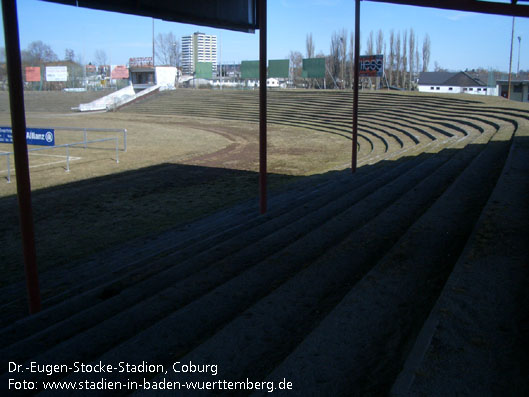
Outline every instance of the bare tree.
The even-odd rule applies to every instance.
[[[379,55],[383,53],[384,42],[384,38],[383,33],[381,29],[379,29],[376,36],[375,50],[374,54],[375,54]],[[378,76],[375,80],[377,85],[379,84],[380,79]]]
[[[408,64],[407,49],[408,46],[407,41],[407,30],[405,30],[403,34],[402,61],[401,76],[402,88],[406,89],[407,83],[407,62]]]
[[[351,89],[353,88],[354,70],[353,71],[354,65],[354,56],[355,50],[354,52],[355,45],[355,41],[354,32],[350,32],[349,56],[349,65],[350,63],[349,71],[350,77]]]
[[[107,64],[108,60],[107,55],[105,51],[101,49],[99,49],[95,51],[94,56],[96,64],[97,64],[100,66],[108,65]]]
[[[340,66],[341,72],[341,88],[345,90],[345,78],[346,68],[347,46],[347,33],[346,29],[342,29],[339,33],[340,37],[340,54],[341,62]]]
[[[396,38],[394,43],[395,47],[394,52],[395,50],[395,63],[396,69],[395,73],[396,79],[395,84],[396,82],[396,86],[401,86],[400,81],[401,56],[401,39],[400,32],[397,32]]]
[[[383,51],[383,61],[384,75],[386,75],[387,59],[387,46],[385,41],[384,40]],[[386,83],[387,85],[387,81],[386,79]]]
[[[316,82],[320,88],[323,87],[325,87],[325,77],[326,79],[325,75],[323,78],[313,79],[313,82]],[[325,63],[327,64],[328,58],[323,52],[324,51],[319,51],[315,56],[315,58],[323,58],[325,59]]]
[[[373,55],[374,51],[374,36],[373,31],[370,31],[370,33],[367,39],[366,47],[366,55]]]
[[[68,61],[74,62],[75,58],[75,54],[73,49],[71,49],[67,48],[65,51],[65,60]]]
[[[26,50],[22,52],[21,56],[24,63],[32,64],[36,65],[41,63],[57,61],[58,57],[54,52],[49,45],[46,44],[41,41],[34,41],[29,44]]]
[[[291,79],[295,85],[301,78],[302,72],[302,61],[303,57],[301,53],[297,51],[290,51],[289,57],[290,61],[290,67]]]
[[[156,64],[176,66],[179,66],[180,62],[180,51],[181,53],[180,41],[176,39],[175,35],[171,32],[167,33],[159,33],[155,38],[155,44]]]
[[[85,64],[85,60],[83,55],[76,54],[74,60],[72,60],[76,63],[81,64],[79,65],[83,65]]]
[[[371,30],[367,39],[366,48],[366,50],[365,54],[368,55],[373,55],[374,53],[374,44],[375,46],[374,39],[374,34]],[[372,81],[370,77],[368,78],[362,79],[362,84],[363,86],[364,82],[369,82],[369,86],[371,89]]]
[[[415,34],[413,28],[410,28],[409,41],[409,79],[410,89],[414,88],[413,87],[413,75],[414,71],[415,49]]]
[[[418,76],[421,70],[420,65],[420,61],[419,44],[417,39],[416,41],[415,53],[416,71],[416,75]]]
[[[306,52],[307,58],[314,58],[315,52],[315,47],[314,45],[312,33],[308,33],[306,37]]]
[[[83,86],[83,83],[85,70],[80,56],[76,56],[73,49],[65,49],[65,61],[70,62],[67,66],[68,70],[68,79],[67,86],[70,88],[78,88]]]
[[[331,37],[331,43],[329,56],[328,61],[328,65],[331,78],[335,88],[337,85],[336,81],[339,77],[340,66],[341,46],[341,36],[336,32],[334,32]]]
[[[388,64],[389,85],[391,86],[393,83],[393,74],[395,58],[395,34],[393,28],[390,32],[390,36],[389,51],[390,49]]]
[[[380,28],[377,34],[376,45],[376,54],[382,54],[383,50],[384,42],[384,37],[383,33],[381,29]]]
[[[424,72],[428,71],[428,67],[430,59],[431,43],[430,38],[428,34],[426,34],[426,35],[423,42],[422,55],[423,64],[422,71]]]
[[[173,51],[173,57],[175,66],[180,66],[181,52],[181,48],[179,39],[174,42]]]
[[[315,50],[312,33],[308,33],[306,37],[306,54],[307,58],[314,58]],[[309,88],[313,88],[313,79],[309,79]]]
[[[434,71],[439,72],[445,72],[449,71],[447,69],[442,67],[436,60],[434,63]]]

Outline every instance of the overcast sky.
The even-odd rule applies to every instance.
[[[414,28],[421,46],[425,35],[429,34],[431,41],[431,56],[429,70],[433,70],[434,62],[453,71],[481,67],[508,71],[512,17],[497,16],[368,2],[361,2],[362,49],[370,32],[382,29],[389,45],[389,33],[391,29],[402,32],[406,29]],[[30,42],[40,40],[50,45],[61,60],[67,48],[71,48],[88,63],[95,60],[95,50],[103,49],[112,64],[126,64],[130,57],[152,56],[152,19],[108,12],[103,12],[33,0],[18,0],[21,48],[25,49]],[[331,35],[344,27],[349,34],[354,28],[354,0],[268,0],[268,19],[269,23],[268,50],[269,59],[285,59],[291,50],[298,51],[305,55],[305,39],[308,32],[313,34],[316,51],[328,54]],[[154,20],[155,34],[172,32],[179,38],[197,31],[218,35],[222,63],[258,59],[258,32],[250,34]],[[515,25],[515,43],[513,57],[513,71],[517,68],[519,44],[517,37],[521,36],[520,57],[520,69],[529,70],[529,19],[517,18]]]

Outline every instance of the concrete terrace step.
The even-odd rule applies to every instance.
[[[351,178],[350,171],[334,172],[325,175],[307,177],[301,181],[290,184],[287,191],[270,194],[269,203],[271,210],[264,216],[258,216],[258,206],[254,199],[189,224],[175,228],[159,235],[136,239],[120,247],[110,249],[83,260],[53,270],[40,275],[42,283],[45,287],[43,305],[46,308],[58,303],[69,297],[101,284],[103,280],[116,277],[142,262],[166,255],[200,241],[204,242],[205,234],[210,245],[214,237],[227,236],[235,228],[250,227],[253,222],[263,222],[286,211],[290,205],[298,205],[317,196],[324,186],[330,183],[340,183],[340,180]],[[24,296],[15,301],[5,303],[0,309],[2,316],[1,324],[6,325],[23,316],[26,304]],[[72,288],[50,296],[46,291],[53,291],[63,284],[65,272],[70,276]],[[25,288],[24,282],[20,282],[3,288],[0,292],[7,296],[13,295],[13,291]],[[376,166],[369,169],[359,170],[358,175],[374,171]]]
[[[96,91],[76,92],[48,91],[29,91],[24,91],[24,99],[25,111],[30,112],[70,113],[72,107],[77,106],[81,103],[97,99],[108,94],[113,91],[107,90]],[[0,91],[0,111],[9,113],[9,91]]]
[[[127,299],[128,304],[148,295],[150,291],[158,291],[162,286],[196,272],[217,260],[244,248],[249,258],[244,259],[245,263],[252,263],[252,255],[253,243],[271,233],[282,234],[275,244],[285,244],[296,236],[284,228],[288,225],[304,219],[316,219],[311,221],[315,225],[324,221],[336,211],[340,211],[412,167],[420,163],[421,158],[414,158],[388,171],[381,168],[377,171],[361,176],[357,179],[346,178],[333,183],[302,206],[295,203],[288,213],[281,212],[276,216],[258,217],[255,222],[249,222],[249,227],[242,225],[237,228],[238,233],[228,234],[214,245],[207,241],[198,243],[198,248],[182,252],[178,251],[173,254],[146,263],[146,267],[133,268],[130,274],[115,279],[27,319],[22,320],[2,330],[0,339],[4,345],[64,319],[69,316],[98,303],[102,304],[114,313],[118,311],[120,306],[116,306],[116,301]],[[100,305],[90,310],[101,313],[87,318],[77,325],[84,324],[88,321],[96,322],[104,313]],[[136,284],[143,291],[138,297],[134,290],[124,293],[125,289]],[[58,338],[63,333],[55,333],[54,337]],[[273,247],[265,247],[270,251]],[[150,285],[150,289],[145,286]]]
[[[482,119],[475,117],[469,117],[467,112],[453,112],[455,103],[467,106],[474,106],[475,101],[448,101],[444,98],[369,93],[361,95],[360,102],[359,156],[363,161],[372,163],[372,158],[379,158],[382,153],[389,153],[396,150],[393,146],[393,139],[386,139],[387,134],[397,138],[397,142],[414,145],[453,136],[464,136],[471,134],[484,132]],[[349,136],[351,132],[351,116],[352,96],[350,92],[334,93],[323,93],[282,91],[271,92],[268,110],[268,122],[272,123]],[[146,101],[124,111],[146,112],[156,114],[194,115],[198,117],[211,117],[230,120],[241,120],[257,122],[257,95],[251,92],[210,91],[206,93],[193,90],[178,90],[160,96],[150,101]],[[414,112],[412,108],[419,108],[420,112]],[[516,113],[521,116],[524,112],[520,111]],[[328,103],[328,107],[321,106]]]
[[[330,243],[340,240],[353,229],[362,225],[397,198],[407,191],[440,165],[447,161],[449,156],[433,156],[423,161],[418,161],[413,168],[398,177],[390,172],[372,183],[379,188],[367,198],[340,214],[343,209],[324,207],[317,212],[328,221],[320,227],[313,220],[301,219],[287,228],[280,230],[255,244],[245,247],[237,256],[227,257],[221,255],[222,260],[213,266],[196,273],[196,266],[202,264],[201,258],[193,258],[193,272],[188,278],[170,277],[166,274],[147,280],[152,287],[139,286],[129,293],[122,292],[118,295],[69,319],[67,324],[58,324],[55,330],[11,346],[1,353],[9,357],[31,357],[40,362],[48,362],[53,359],[71,363],[79,355],[89,359],[132,337],[125,345],[132,343],[136,346],[143,345],[152,338],[167,338],[172,332],[166,332],[184,319],[190,325],[180,330],[185,333],[179,338],[170,337],[169,344],[152,349],[149,356],[160,360],[170,351],[176,351],[175,343],[183,343],[185,335],[195,340],[200,336],[200,332],[211,332],[218,321],[224,322],[273,289],[275,284],[290,277],[302,264],[312,260],[321,254]],[[50,339],[69,328],[78,327],[89,319],[98,324],[34,358],[35,352],[49,347]],[[123,301],[119,306],[123,309],[130,306],[122,304],[127,294],[135,301],[143,300],[133,307],[105,320],[116,308],[118,301]],[[159,284],[166,279],[176,280],[180,281],[163,291]],[[210,309],[219,305],[219,292],[222,291],[224,310],[218,312]],[[296,240],[286,247],[283,241],[293,233]],[[366,193],[354,192],[362,195],[369,194],[369,184],[363,187]],[[204,322],[198,329],[193,326],[199,319]],[[181,265],[169,271],[173,273],[181,272]],[[235,297],[227,298],[231,291],[238,291]],[[255,260],[255,252],[260,252],[260,262]],[[202,318],[197,313],[203,313],[208,319]],[[310,231],[304,237],[302,230]],[[352,204],[358,200],[348,198]],[[131,349],[119,344],[121,349]],[[148,291],[160,291],[153,295]],[[191,335],[185,334],[193,328]]]
[[[332,247],[267,296],[242,313],[208,340],[179,360],[183,362],[218,362],[223,379],[263,379],[318,323],[328,312],[406,231],[416,218],[426,211],[435,200],[482,149],[482,145],[472,145],[463,151],[459,151],[448,161],[438,168],[414,188],[410,190],[363,226]],[[176,376],[169,376],[167,380],[176,380]],[[206,375],[199,380],[208,380]],[[285,334],[289,335],[287,343]]]
[[[68,272],[72,280],[73,288],[49,297],[44,301],[44,307],[48,308],[70,297],[99,286],[101,291],[131,271],[137,271],[144,263],[152,268],[150,262],[176,252],[177,257],[184,257],[203,250],[221,241],[279,216],[297,206],[308,212],[316,205],[322,203],[321,197],[328,201],[334,197],[325,188],[332,184],[337,186],[336,195],[361,184],[365,179],[364,175],[375,175],[382,172],[381,166],[360,168],[354,179],[349,171],[331,173],[334,178],[325,175],[309,177],[305,180],[289,185],[290,189],[284,192],[270,195],[270,211],[264,216],[259,215],[257,203],[253,200],[217,213],[192,223],[153,237],[138,239],[121,247],[99,253],[87,261],[80,261],[69,266],[58,269],[43,275],[44,284],[51,278],[51,285],[47,285],[48,290],[53,288],[53,280],[57,273],[57,280],[64,280],[64,272]],[[25,307],[25,299],[17,305],[11,301],[2,307],[2,314],[5,324],[11,323],[9,314],[20,315],[20,307]],[[3,329],[0,333],[0,346],[11,343]],[[25,288],[22,282],[3,289],[8,291],[15,288]],[[49,311],[44,313],[32,317],[34,322],[44,314],[51,322]],[[313,201],[311,205],[305,207],[303,203]],[[27,333],[31,333],[30,328],[26,322]]]
[[[381,212],[381,204],[385,208],[399,198],[388,198],[388,192],[401,189],[405,195],[415,185],[412,180],[421,181],[441,166],[450,162],[454,153],[445,153],[428,158],[421,166],[416,167],[361,202],[339,217],[335,217],[324,225],[285,249],[243,272],[237,270],[238,275],[208,293],[169,315],[160,321],[98,357],[94,357],[95,363],[99,360],[116,364],[125,353],[131,362],[139,362],[146,359],[152,362],[169,363],[185,354],[213,335],[227,323],[258,301],[275,290],[319,257],[344,238],[336,238],[336,230],[340,228],[348,233],[370,222],[372,218]],[[64,354],[73,349],[80,351],[74,345],[67,343],[59,350],[55,349],[38,358],[44,361],[59,357],[65,360]],[[210,269],[209,277],[219,279],[228,268]],[[320,241],[327,248],[324,252],[313,246]],[[72,375],[65,379],[71,381],[80,380],[80,376]],[[164,299],[173,300],[178,299],[176,295],[164,295]],[[119,374],[110,374],[109,379],[119,379]],[[129,374],[131,380],[140,380],[135,374]],[[275,312],[275,307],[267,305],[268,310]],[[90,381],[97,378],[89,376]],[[180,290],[184,285],[174,289]],[[80,353],[86,355],[88,350]],[[431,159],[430,165],[425,164]],[[418,176],[423,171],[423,177]]]
[[[529,333],[528,320],[526,309],[529,304],[527,285],[529,281],[529,251],[526,246],[529,239],[529,159],[529,130],[517,130],[505,168],[467,244],[443,290],[422,329],[407,359],[403,370],[393,385],[391,396],[409,396],[449,394],[454,395],[527,395],[529,391],[527,368],[520,367],[520,362],[524,362]]]
[[[390,96],[380,96],[379,102],[371,102],[372,95],[364,95],[360,104],[365,107],[361,114],[358,145],[359,159],[362,163],[373,163],[385,155],[401,150],[398,145],[416,145],[456,135],[466,135],[466,129],[473,130],[473,124],[466,120],[461,121],[448,114],[434,117],[442,128],[434,126],[426,114],[423,120],[411,116],[409,111],[403,105],[403,101],[393,101]],[[273,92],[271,96],[270,105],[268,109],[268,122],[277,124],[342,135],[347,138],[351,132],[351,95],[343,93],[339,95],[319,95],[317,102],[311,93],[304,94],[288,92]],[[257,113],[252,104],[257,98],[251,93],[211,92],[207,94],[193,91],[178,91],[164,95],[140,105],[136,110],[142,112],[169,114],[195,115],[199,117],[214,117],[219,119],[257,121]],[[328,109],[321,109],[326,100],[329,104]],[[394,102],[394,109],[388,106],[388,102]],[[454,133],[445,132],[445,129],[454,131]],[[383,109],[374,113],[373,109]],[[437,101],[431,103],[445,103]]]
[[[267,380],[289,379],[301,390],[319,391],[339,395],[353,392],[359,395],[385,394],[390,386],[390,380],[396,376],[408,349],[450,272],[497,180],[508,152],[510,141],[498,139],[496,135],[480,154],[424,215],[422,215],[381,260],[354,287],[307,338],[268,376]],[[506,139],[513,130],[500,133]]]

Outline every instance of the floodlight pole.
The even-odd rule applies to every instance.
[[[521,36],[518,36],[517,38],[519,42],[518,58],[517,71],[517,78],[519,77],[520,63],[520,57],[521,41]]]
[[[357,141],[358,119],[358,106],[359,90],[358,86],[359,74],[360,39],[360,0],[355,0],[355,37],[354,60],[354,80],[353,103],[353,118],[352,141],[352,163],[351,167],[353,173],[356,172],[357,164]]]
[[[155,45],[154,28],[154,18],[152,18],[152,65],[154,69],[155,63]]]
[[[266,68],[267,62],[267,0],[259,0],[259,7],[258,11],[259,17],[259,32],[260,30],[259,43],[260,48],[259,57],[259,79],[260,83],[259,90],[259,161],[260,162],[259,171],[260,201],[260,214],[266,213],[267,207],[267,87],[266,83],[267,72]]]
[[[513,15],[512,24],[512,32],[511,39],[510,56],[509,67],[508,84],[507,99],[510,99],[512,76],[511,78],[512,70],[512,60],[513,48],[514,36],[515,22],[515,18]]]
[[[219,57],[220,69],[219,67],[220,74],[219,85],[221,91],[222,89],[223,78],[222,67],[222,41],[221,32],[219,35]]]
[[[345,67],[345,55],[344,57],[345,52],[344,50],[346,45],[344,37],[340,37],[340,40],[342,44],[341,51],[342,51],[341,74],[341,89],[345,89],[344,71]]]
[[[2,8],[8,78],[13,143],[16,172],[17,194],[19,206],[19,213],[28,299],[30,315],[40,311],[41,306],[36,257],[34,226],[32,210],[28,152],[26,138],[26,125],[23,92],[22,70],[19,37],[16,0],[2,0]]]

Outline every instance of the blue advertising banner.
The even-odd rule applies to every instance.
[[[28,145],[51,146],[55,146],[55,135],[53,129],[26,128],[26,140]],[[13,143],[12,131],[11,127],[0,127],[0,143]]]
[[[363,56],[360,56],[359,61],[360,67],[359,72],[359,76],[364,77],[382,77],[384,72],[383,65],[384,67],[383,55],[367,55]]]

